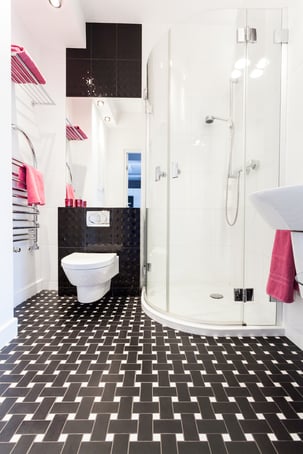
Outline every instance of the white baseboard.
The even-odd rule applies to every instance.
[[[0,326],[0,349],[7,344],[14,338],[17,336],[17,318],[10,318],[9,321],[4,324]]]
[[[303,335],[301,330],[297,330],[293,328],[289,329],[290,328],[286,328],[285,333],[286,337],[290,340],[297,346],[301,349],[303,350]]]
[[[14,295],[14,307],[15,307],[34,295],[44,289],[44,281],[43,279],[39,279],[31,284],[22,288],[17,290]]]

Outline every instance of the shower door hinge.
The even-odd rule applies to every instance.
[[[257,40],[257,32],[256,28],[248,27],[237,28],[237,43],[255,43]]]
[[[277,44],[288,44],[289,40],[289,30],[287,29],[279,29],[274,31],[274,43]]]
[[[234,301],[237,302],[244,302],[253,301],[254,293],[254,289],[252,288],[235,288],[234,291]]]

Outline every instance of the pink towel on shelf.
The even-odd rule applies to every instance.
[[[23,47],[16,45],[11,44],[11,52],[12,56],[11,61],[12,68],[11,77],[12,81],[16,83],[24,83],[45,84],[46,81],[33,60]]]
[[[30,166],[25,165],[26,169],[26,182],[28,198],[28,205],[36,204],[43,205],[45,204],[44,184],[43,177],[42,173],[38,170]]]
[[[274,242],[269,276],[266,290],[269,295],[278,300],[288,303],[294,302],[294,290],[296,286],[295,278],[296,272],[294,261],[290,231],[284,230],[277,230],[275,236]]]
[[[66,187],[66,199],[70,199],[74,200],[75,198],[74,189],[72,185],[71,184],[67,184]]]
[[[73,126],[71,125],[67,125],[66,128],[66,138],[69,140],[84,140],[88,139],[88,137],[82,129],[77,125]]]

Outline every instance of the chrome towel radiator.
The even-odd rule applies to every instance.
[[[12,158],[12,184],[13,230],[13,243],[22,242],[30,242],[29,251],[39,249],[38,242],[38,231],[39,227],[38,219],[39,211],[36,205],[28,205],[26,181],[24,177],[25,173],[25,164],[21,161],[15,158]],[[14,124],[12,126],[13,130],[19,131],[25,138],[31,150],[33,157],[33,166],[37,169],[37,160],[35,151],[32,143],[28,136],[24,131]],[[14,252],[20,252],[22,248],[18,247],[13,247]]]

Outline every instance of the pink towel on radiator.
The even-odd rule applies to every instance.
[[[38,204],[43,206],[45,203],[44,184],[43,177],[42,173],[38,170],[30,166],[25,165],[26,169],[26,182],[28,198],[28,205]]]
[[[70,199],[74,200],[75,198],[74,189],[72,185],[71,184],[67,184],[66,187],[66,199]]]
[[[294,261],[290,231],[284,230],[277,230],[275,236],[274,242],[269,276],[266,290],[269,295],[278,300],[288,303],[294,302],[294,290],[296,286],[295,278],[296,272]]]
[[[26,171],[25,167],[19,167],[18,174],[18,178],[17,187],[22,189],[26,188]]]
[[[33,60],[23,47],[16,45],[12,44],[11,47],[12,59],[11,57],[12,72],[11,77],[14,83],[24,83],[45,84],[46,81]],[[22,61],[24,65],[20,64],[20,60]]]

